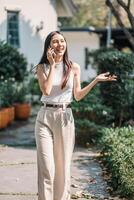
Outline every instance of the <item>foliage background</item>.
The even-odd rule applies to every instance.
[[[72,27],[79,27],[92,26],[96,28],[99,28],[106,27],[108,22],[108,14],[109,8],[106,6],[105,1],[106,0],[96,0],[98,1],[90,0],[73,0],[73,1],[77,8],[77,11],[73,18],[59,18],[60,23],[61,21],[61,26],[65,27],[69,26]],[[123,9],[122,10],[119,6],[118,9],[120,15],[127,27],[130,27],[130,25],[126,14]],[[112,18],[112,27],[118,27],[118,24],[113,15]],[[133,14],[134,12],[134,0],[132,0],[131,6],[131,10]],[[118,6],[115,0],[114,2],[114,3],[116,7]],[[128,1],[124,0],[124,2],[126,2]]]

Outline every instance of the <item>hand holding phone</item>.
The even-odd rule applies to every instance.
[[[47,53],[47,58],[50,64],[51,65],[55,64],[56,53],[55,53],[53,48],[49,47]]]
[[[51,52],[53,57],[55,58],[56,56],[56,54],[53,48],[51,48]]]

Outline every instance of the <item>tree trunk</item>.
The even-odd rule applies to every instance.
[[[134,37],[132,35],[125,26],[123,22],[120,17],[118,12],[111,1],[112,0],[106,0],[106,5],[110,8],[118,23],[120,27],[121,27],[130,43],[132,47],[132,48],[134,52]],[[126,6],[126,4],[121,0],[117,0],[117,1],[122,8],[126,11],[128,16],[128,20],[129,20],[133,30],[134,30],[134,17],[130,11],[130,0],[128,6]]]

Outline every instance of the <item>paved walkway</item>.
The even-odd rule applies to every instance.
[[[14,124],[8,128],[4,130],[0,131],[0,200],[37,200],[37,174],[36,151],[34,135],[34,125],[35,117],[31,117],[27,122],[14,122]],[[99,156],[99,152],[94,148],[88,148],[88,149],[76,147],[73,156],[71,172],[72,172],[72,180],[71,189],[72,199],[84,200],[85,199],[96,199],[100,200],[109,199],[120,199],[118,198],[111,198],[107,191],[107,183],[103,179],[102,174],[102,170],[100,165],[96,158]]]
[[[0,177],[1,175],[0,182],[0,200],[37,200],[37,184],[36,153],[36,148],[31,148],[9,147],[0,147]],[[103,199],[109,196],[105,190],[107,184],[102,180],[101,173],[101,169],[99,165],[93,158],[99,154],[92,151],[80,148],[76,148],[74,152],[72,166],[72,187],[71,185],[72,193],[72,198],[76,198],[85,199],[84,197],[99,197],[99,199]]]

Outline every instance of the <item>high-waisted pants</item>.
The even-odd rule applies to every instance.
[[[70,200],[70,170],[71,162],[75,139],[74,122],[73,116],[71,108],[60,108],[46,107],[42,106],[39,111],[36,119],[35,130],[35,135],[37,151],[37,158],[38,180],[38,200]]]

